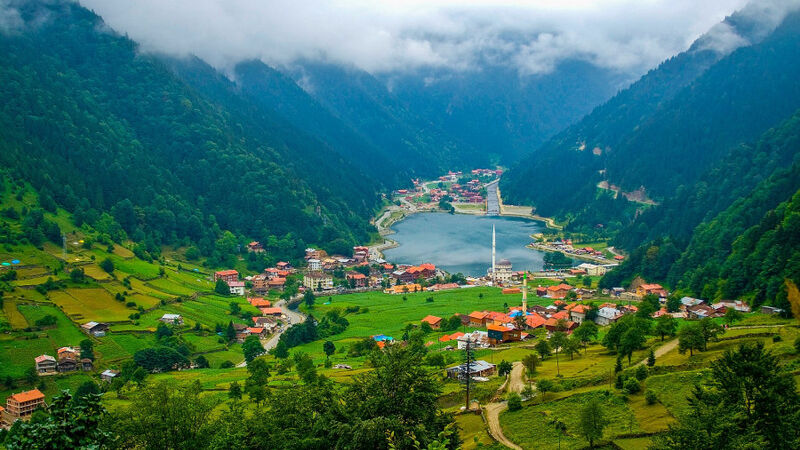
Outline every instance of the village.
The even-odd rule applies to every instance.
[[[432,263],[398,264],[386,260],[378,247],[357,244],[347,254],[329,253],[317,247],[307,247],[301,260],[279,261],[256,273],[239,267],[205,272],[182,261],[171,266],[167,275],[139,264],[135,267],[147,275],[121,277],[112,281],[139,292],[181,292],[182,296],[166,295],[144,308],[137,304],[135,310],[121,293],[108,299],[125,311],[109,315],[100,299],[77,314],[69,308],[84,290],[71,288],[69,296],[55,295],[53,314],[63,311],[84,338],[53,341],[52,350],[33,354],[16,363],[41,382],[28,381],[28,389],[10,388],[0,412],[0,428],[9,428],[16,420],[29,420],[35,410],[46,406],[56,386],[74,386],[79,382],[96,381],[110,406],[124,402],[120,389],[135,390],[124,373],[125,361],[143,347],[161,332],[179,337],[188,354],[175,364],[148,369],[151,378],[164,379],[179,371],[183,379],[198,379],[208,370],[230,369],[233,378],[246,376],[247,361],[241,359],[244,345],[255,338],[262,349],[255,354],[278,367],[285,367],[286,354],[307,354],[324,375],[341,382],[370,367],[363,348],[385,349],[418,340],[427,352],[426,365],[441,374],[444,387],[443,404],[459,414],[458,422],[482,443],[503,442],[507,394],[523,394],[520,380],[527,378],[530,386],[537,373],[521,369],[524,357],[536,354],[543,373],[562,384],[566,394],[571,383],[599,385],[616,380],[619,357],[604,349],[603,338],[618,324],[632,318],[657,321],[666,316],[683,326],[708,319],[729,327],[730,310],[755,323],[780,323],[781,310],[766,305],[753,310],[743,300],[709,300],[684,296],[638,277],[619,287],[600,289],[597,281],[626,258],[610,249],[572,243],[572,239],[558,237],[550,241],[538,240],[530,248],[567,256],[564,264],[547,263],[540,271],[518,270],[508,258],[495,259],[494,241],[485,276],[453,275]],[[416,182],[414,191],[396,191],[396,200],[419,210],[445,209],[445,204],[486,205],[486,186],[503,172],[476,168],[467,176],[454,171],[431,182]],[[337,328],[323,338],[292,343],[279,358],[276,350],[287,331],[313,316],[315,325],[338,318]],[[674,329],[667,344],[655,338],[634,351],[630,369],[649,352],[683,362]],[[240,260],[267,254],[264,244],[253,240],[244,246]],[[464,380],[476,383],[474,397],[477,406],[462,406]],[[584,357],[578,364],[571,361],[579,352],[562,341],[566,338],[584,343]],[[529,406],[545,399],[547,381],[537,394],[523,393]],[[114,358],[110,342],[125,342],[133,349]],[[47,307],[45,302],[30,302],[15,300],[21,311]],[[228,391],[230,379],[212,382],[214,396]],[[290,368],[273,379],[279,384],[297,376]],[[775,333],[775,326],[768,325],[756,332]],[[568,353],[571,362],[557,360],[560,352]],[[61,336],[65,323],[59,323],[53,336]],[[515,388],[503,393],[506,378]],[[473,352],[475,356],[466,364],[462,355]],[[477,413],[484,419],[478,424],[469,415]],[[662,418],[673,417],[662,406]],[[48,333],[53,328],[39,327],[38,332]],[[323,342],[335,351],[323,351]],[[686,358],[705,358],[699,353]]]

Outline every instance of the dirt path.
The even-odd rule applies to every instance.
[[[508,408],[506,402],[494,402],[485,406],[484,411],[490,434],[499,442],[509,448],[519,450],[523,449],[511,441],[504,435],[499,419],[499,415]],[[503,385],[505,392],[521,392],[525,386],[524,375],[524,366],[519,362],[515,362],[508,380]]]
[[[676,337],[661,346],[654,351],[654,354],[657,359],[673,350],[678,347],[679,341]],[[636,367],[643,364],[646,364],[648,358],[644,359],[631,367]]]

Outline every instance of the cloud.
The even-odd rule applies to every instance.
[[[601,67],[634,72],[644,71],[670,56],[687,48],[695,39],[734,11],[745,5],[746,0],[539,0],[517,1],[478,0],[468,1],[438,0],[352,0],[79,0],[102,16],[111,27],[141,43],[143,50],[179,55],[194,54],[220,69],[227,70],[241,60],[258,59],[275,66],[285,66],[302,59],[352,66],[373,73],[385,73],[427,68],[447,68],[455,70],[475,70],[486,64],[506,64],[517,68],[521,74],[547,73],[564,59],[582,59]],[[720,28],[720,43],[735,45],[734,32]]]
[[[11,5],[7,0],[0,0],[0,33],[5,34],[10,34],[18,31],[22,29],[24,24],[18,10]]]

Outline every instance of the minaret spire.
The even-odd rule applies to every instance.
[[[493,223],[492,228],[492,281],[492,285],[495,286],[496,284],[496,243],[495,226]]]
[[[522,309],[523,315],[524,317],[527,313],[527,294],[528,290],[527,283],[527,269],[526,269],[523,276],[523,280],[522,301]]]

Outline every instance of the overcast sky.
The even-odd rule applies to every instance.
[[[474,70],[487,63],[510,64],[522,74],[547,73],[563,58],[580,58],[600,66],[630,72],[642,72],[688,47],[692,41],[733,12],[746,4],[746,0],[539,0],[519,1],[379,0],[357,1],[318,0],[79,0],[102,16],[111,27],[139,42],[145,51],[158,51],[178,55],[195,54],[223,71],[243,59],[260,59],[271,65],[288,65],[301,58],[350,65],[375,73],[406,71],[421,67],[441,67],[459,70]],[[736,35],[725,29],[718,29],[720,48],[739,45]]]

